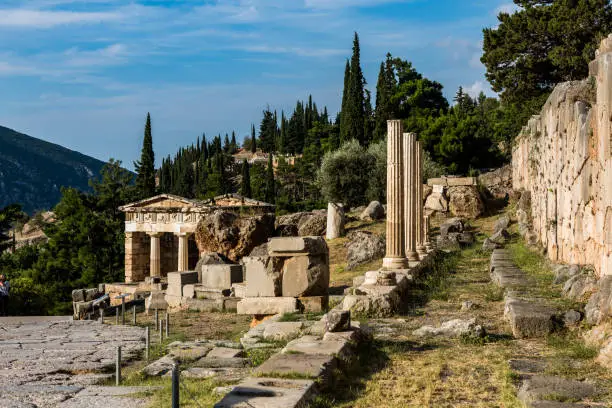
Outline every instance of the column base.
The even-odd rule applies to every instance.
[[[425,246],[418,246],[417,248],[417,252],[419,256],[420,259],[422,259],[427,255],[427,251]]]
[[[433,251],[434,249],[432,245],[430,243],[426,243],[425,246],[427,252],[429,253]]]
[[[407,257],[408,261],[419,261],[420,259],[419,255],[416,251],[412,251],[407,254]]]
[[[408,262],[406,258],[394,257],[384,257],[382,267],[385,269],[407,269],[408,267]]]

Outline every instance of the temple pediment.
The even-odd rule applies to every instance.
[[[167,194],[162,194],[156,196],[120,207],[120,210],[125,212],[136,211],[142,209],[172,209],[199,208],[204,206],[200,201],[188,199],[183,197]]]

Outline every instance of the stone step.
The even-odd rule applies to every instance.
[[[558,314],[557,310],[544,304],[522,299],[507,297],[505,305],[504,316],[510,323],[514,337],[519,338],[524,338],[545,337],[560,327]]]
[[[563,401],[579,401],[593,396],[597,394],[595,386],[587,382],[573,380],[555,376],[537,375],[533,375],[522,382],[517,395],[519,399],[528,407],[553,407],[557,406],[564,407],[579,407],[584,405],[550,405],[545,403],[552,402],[560,402],[569,403]]]
[[[213,406],[216,408],[244,407],[259,408],[282,408],[305,407],[314,394],[315,386],[315,382],[311,380],[297,380],[266,378],[254,378],[248,377],[236,386],[218,403]]]

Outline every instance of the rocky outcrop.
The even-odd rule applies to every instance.
[[[483,187],[492,197],[499,198],[505,198],[513,195],[512,184],[512,165],[507,165],[490,172],[484,173],[478,176],[478,184]]]
[[[347,253],[347,267],[349,270],[354,268],[359,265],[384,257],[386,245],[384,238],[376,234],[366,231],[355,231],[348,234]]]
[[[559,84],[551,94],[539,115],[532,117],[516,140],[512,161],[514,190],[527,190],[532,198],[530,208],[519,208],[521,218],[532,217],[535,237],[542,244],[551,260],[579,264],[593,264],[598,276],[612,275],[612,187],[612,128],[610,124],[612,107],[612,35],[602,42],[595,60],[590,65],[590,77],[584,80]]]
[[[459,217],[463,217],[473,219],[481,215],[484,211],[484,204],[476,186],[458,186],[454,187],[448,187],[447,194],[449,198],[449,209],[452,215]]]
[[[200,253],[209,253],[216,252],[234,262],[250,254],[254,248],[266,242],[274,233],[274,214],[268,214],[249,216],[241,216],[233,212],[221,210],[216,210],[202,219],[197,226],[195,237]]]
[[[302,212],[281,216],[277,218],[276,227],[277,231],[283,231],[287,232],[297,228],[298,236],[323,236],[326,234],[327,220],[327,214],[325,210],[316,210],[311,212]],[[279,234],[279,236],[292,236],[288,234]]]
[[[380,202],[376,201],[372,201],[361,213],[359,217],[362,220],[370,221],[374,221],[381,220],[385,218],[385,210]]]

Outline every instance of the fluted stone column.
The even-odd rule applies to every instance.
[[[161,262],[160,239],[161,233],[149,233],[150,239],[150,277],[156,277],[161,276],[161,270],[160,266]]]
[[[422,180],[423,168],[423,150],[421,141],[416,141],[416,181],[415,185],[416,189],[416,230],[417,234],[416,243],[416,250],[421,260],[427,253],[425,245],[423,214],[423,184]]]
[[[423,219],[424,225],[424,242],[427,252],[431,252],[433,250],[433,246],[430,237],[430,217],[429,215],[425,215]]]
[[[179,233],[178,236],[179,240],[178,251],[178,271],[180,272],[188,270],[188,243],[189,233]]]
[[[383,260],[383,268],[390,269],[404,269],[408,266],[405,254],[404,217],[404,186],[402,124],[400,120],[388,120],[387,153],[387,208],[386,231],[386,254]]]
[[[416,133],[406,133],[403,135],[404,143],[404,158],[406,165],[404,169],[404,178],[405,194],[404,198],[405,208],[405,240],[406,256],[409,261],[418,261],[420,259],[416,250],[417,228],[416,221],[417,217],[416,192]]]

